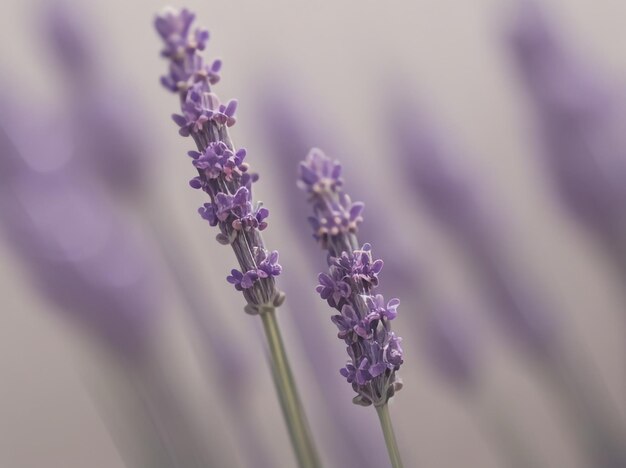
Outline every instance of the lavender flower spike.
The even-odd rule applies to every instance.
[[[314,230],[314,236],[328,252],[329,273],[320,273],[317,291],[339,313],[330,318],[338,328],[338,337],[345,341],[350,359],[348,363],[340,372],[353,387],[357,395],[354,400],[355,404],[382,406],[403,386],[396,373],[403,361],[401,341],[390,328],[390,321],[396,317],[399,300],[394,298],[387,302],[381,294],[375,294],[374,289],[378,284],[378,276],[383,266],[383,260],[373,260],[370,244],[358,245],[356,234],[364,204],[352,201],[342,190],[341,165],[330,159],[320,149],[312,149],[304,162],[300,164],[300,187],[309,193],[315,216],[309,219]]]
[[[221,61],[215,60],[209,65],[198,52],[205,50],[209,35],[208,31],[197,27],[192,33],[191,28],[195,15],[184,8],[180,11],[168,10],[155,19],[155,28],[165,43],[161,55],[169,61],[169,73],[160,80],[166,88],[180,96],[181,114],[174,114],[173,119],[180,128],[179,133],[183,136],[192,136],[198,149],[188,153],[198,174],[190,181],[190,185],[207,193],[210,200],[199,209],[200,216],[219,229],[218,242],[232,247],[241,269],[232,269],[227,281],[243,294],[247,302],[245,309],[250,315],[261,315],[272,359],[274,379],[299,465],[303,468],[316,468],[320,465],[288,361],[275,314],[275,308],[281,305],[285,296],[276,288],[275,277],[281,274],[282,268],[278,263],[278,252],[265,250],[261,233],[267,226],[268,210],[252,200],[252,184],[258,180],[258,176],[249,172],[245,149],[235,149],[227,129],[234,125],[237,103],[234,99],[223,105],[212,91],[212,86],[218,82]]]
[[[365,406],[374,405],[379,414],[393,466],[402,466],[388,414],[387,402],[403,385],[396,373],[404,361],[401,340],[391,329],[390,323],[396,316],[400,301],[396,298],[386,301],[382,295],[375,292],[384,261],[373,259],[370,244],[359,246],[356,234],[361,220],[364,203],[352,202],[349,196],[342,191],[341,165],[326,156],[321,150],[314,148],[300,165],[299,186],[309,194],[315,216],[310,218],[315,237],[328,252],[329,273],[320,273],[317,290],[322,298],[338,311],[331,319],[338,329],[338,337],[345,342],[350,360],[340,372],[352,386],[357,395],[352,402]]]
[[[182,113],[173,115],[174,121],[180,126],[180,135],[193,137],[199,151],[190,151],[189,155],[199,175],[190,181],[192,188],[201,189],[209,195],[210,201],[198,210],[200,214],[210,225],[219,227],[218,242],[232,246],[241,270],[233,269],[227,280],[242,292],[247,301],[246,312],[256,315],[265,307],[279,307],[285,296],[276,287],[274,278],[281,273],[277,251],[269,252],[265,249],[260,232],[266,228],[269,211],[260,204],[252,204],[252,185],[259,177],[249,172],[248,165],[244,160],[247,152],[243,149],[235,150],[227,129],[235,123],[236,100],[232,100],[226,104],[221,104],[211,88],[219,79],[220,60],[214,60],[211,65],[206,64],[199,52],[205,49],[209,35],[205,29],[190,30],[195,14],[185,9],[180,11],[169,10],[155,20],[155,26],[165,45],[161,55],[169,60],[169,73],[162,77],[161,83],[169,90],[179,95]]]

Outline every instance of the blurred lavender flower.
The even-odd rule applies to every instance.
[[[25,266],[37,289],[61,311],[70,315],[74,323],[86,329],[91,336],[104,343],[106,351],[111,352],[127,374],[132,393],[139,398],[137,429],[146,444],[138,457],[149,457],[149,466],[203,467],[210,461],[226,460],[221,454],[211,455],[205,442],[200,443],[192,421],[159,369],[154,369],[156,354],[154,328],[162,313],[158,269],[140,229],[129,221],[107,195],[98,182],[83,172],[81,166],[73,164],[74,158],[57,154],[73,151],[69,135],[59,131],[58,120],[45,119],[41,105],[36,119],[29,114],[28,127],[24,123],[20,110],[11,109],[11,137],[3,128],[8,122],[4,111],[0,117],[0,167],[7,168],[0,190],[0,227],[14,253]],[[137,454],[124,450],[130,445],[120,443],[124,459],[135,460]],[[40,161],[48,159],[56,163],[51,166]],[[38,118],[45,121],[45,125],[39,125]],[[47,130],[33,131],[40,126]],[[45,146],[46,152],[38,151]]]
[[[406,168],[405,173],[413,188],[433,214],[465,249],[477,270],[486,295],[506,330],[522,344],[526,352],[535,360],[547,381],[569,405],[568,409],[587,427],[594,429],[584,435],[593,460],[603,466],[620,466],[626,455],[618,443],[622,429],[613,416],[604,389],[594,388],[592,374],[582,363],[587,359],[581,358],[579,349],[566,349],[561,329],[552,310],[545,307],[540,294],[528,284],[527,279],[516,274],[507,255],[505,240],[497,214],[486,205],[478,188],[479,184],[466,175],[459,165],[454,165],[453,155],[438,136],[407,101],[402,99],[402,113],[398,112],[393,127],[393,136],[399,147],[399,154]]]
[[[612,88],[593,65],[587,63],[570,50],[551,25],[538,3],[531,0],[518,1],[518,13],[513,24],[507,32],[509,47],[535,109],[548,167],[563,203],[580,222],[596,234],[622,273],[626,275],[626,256],[624,252],[624,230],[626,218],[626,194],[624,181],[626,174],[626,139],[622,129],[625,109],[623,95]],[[615,410],[606,389],[592,385],[599,381],[588,368],[580,363],[588,360],[579,349],[570,350],[558,363],[559,367],[549,374],[556,384],[567,390],[568,404],[584,422],[583,429],[594,462],[600,466],[626,466],[626,452],[623,447],[624,427],[615,417]]]
[[[459,312],[450,308],[438,307],[426,316],[423,321],[423,339],[427,353],[434,367],[440,374],[457,388],[463,389],[474,386],[478,381],[477,343],[473,328]]]
[[[323,299],[340,312],[331,318],[339,330],[338,337],[345,341],[350,359],[341,372],[357,394],[353,402],[366,406],[372,404],[378,407],[384,405],[403,386],[396,373],[403,362],[403,353],[400,344],[401,340],[390,328],[389,321],[397,316],[398,298],[386,302],[381,294],[374,295],[374,290],[378,283],[378,276],[383,266],[382,260],[373,260],[370,244],[358,247],[356,234],[364,205],[359,202],[353,203],[342,189],[341,166],[317,149],[312,149],[300,167],[300,187],[309,194],[315,214],[310,220],[314,230],[314,236],[328,252],[329,274],[323,273],[319,275],[320,284],[317,289]]]
[[[506,251],[498,217],[486,203],[478,183],[465,173],[466,169],[445,142],[446,141],[420,113],[404,97],[397,100],[399,110],[393,122],[392,132],[407,180],[407,186],[415,190],[431,213],[467,251],[475,266],[481,273],[480,279],[486,293],[494,304],[494,310],[508,331],[531,352],[542,354],[554,347],[558,333],[554,317],[535,295],[531,292],[515,277],[511,268],[507,264]]]
[[[276,288],[274,278],[281,273],[277,251],[269,252],[265,249],[260,232],[267,227],[268,209],[252,202],[252,185],[259,177],[248,172],[248,164],[244,162],[245,150],[234,150],[227,128],[234,125],[237,102],[233,100],[221,105],[216,95],[212,93],[210,86],[218,82],[221,62],[217,60],[210,65],[206,65],[198,51],[204,50],[209,36],[207,30],[197,29],[191,34],[190,26],[195,16],[186,9],[179,12],[169,11],[156,18],[155,26],[164,43],[162,55],[170,61],[169,73],[162,78],[162,84],[180,97],[182,114],[175,114],[173,118],[180,128],[179,133],[184,136],[192,136],[199,150],[188,153],[199,175],[190,181],[190,186],[207,192],[211,201],[199,209],[199,214],[213,226],[219,226],[220,232],[216,239],[222,244],[231,245],[239,262],[241,270],[233,269],[227,280],[245,295],[247,303],[246,312],[257,315],[264,306],[275,307],[282,303],[285,295]]]
[[[94,45],[89,35],[85,33],[86,29],[84,18],[78,18],[77,10],[58,0],[46,5],[44,12],[43,30],[45,39],[51,45],[56,57],[59,61],[66,76],[74,87],[87,88],[96,78],[96,64],[92,61]]]
[[[43,293],[63,310],[72,314],[95,335],[105,340],[112,350],[133,353],[145,346],[145,340],[159,311],[159,298],[154,292],[154,268],[147,249],[133,230],[125,226],[97,185],[63,169],[47,173],[36,172],[28,166],[6,133],[1,130],[2,165],[11,171],[4,172],[0,210],[3,231],[12,246],[28,267],[28,271]]]
[[[149,157],[153,160],[155,156],[153,151],[149,151],[148,139],[141,137],[145,118],[135,98],[127,93],[128,85],[116,86],[108,67],[103,67],[103,54],[98,52],[92,36],[86,33],[85,18],[78,16],[77,10],[58,0],[46,5],[43,12],[43,40],[58,63],[66,93],[71,121],[77,130],[74,137],[78,155],[77,162],[95,174],[116,192],[134,195],[146,186],[151,165],[147,162]]]
[[[509,47],[535,109],[548,166],[564,205],[584,224],[608,243],[615,242],[619,236],[623,239],[626,222],[626,187],[623,182],[626,175],[626,138],[621,128],[624,117],[624,96],[610,86],[594,65],[587,63],[570,50],[551,26],[538,4],[530,0],[520,1],[515,21],[508,31]]]

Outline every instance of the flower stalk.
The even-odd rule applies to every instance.
[[[312,443],[312,438],[287,357],[277,320],[274,308],[268,308],[260,314],[270,350],[274,380],[282,408],[289,430],[290,437],[300,466],[304,468],[313,468],[321,466],[315,448]]]
[[[165,88],[178,95],[183,113],[172,115],[181,136],[191,136],[198,150],[188,153],[198,174],[190,182],[190,186],[206,193],[210,199],[198,211],[201,217],[220,230],[215,239],[222,245],[230,245],[239,264],[226,279],[236,290],[241,291],[246,301],[245,312],[261,316],[268,341],[277,391],[300,468],[315,468],[320,466],[300,399],[297,392],[275,316],[275,308],[281,305],[285,296],[277,287],[275,279],[282,271],[277,251],[267,251],[261,233],[268,225],[269,210],[260,203],[253,203],[252,187],[259,177],[250,171],[246,159],[246,149],[236,149],[227,130],[236,123],[235,114],[238,101],[232,100],[225,104],[221,103],[211,88],[219,81],[220,59],[207,64],[199,52],[205,49],[210,34],[205,29],[197,28],[192,32],[190,26],[196,16],[184,8],[180,11],[168,10],[156,18],[155,28],[165,43],[160,55],[169,60],[169,72],[160,79]]]
[[[387,403],[376,407],[377,412],[380,422],[392,467],[393,468],[403,468],[403,464],[400,455],[395,436],[389,411],[388,404]]]
[[[338,328],[337,337],[345,343],[349,359],[340,372],[356,393],[353,403],[363,406],[373,405],[379,414],[386,443],[393,467],[402,466],[387,407],[388,402],[403,386],[397,373],[404,361],[404,354],[400,344],[402,339],[391,330],[391,321],[395,319],[400,302],[396,297],[387,302],[376,290],[383,265],[383,260],[373,258],[371,245],[366,243],[360,246],[357,236],[358,227],[362,220],[363,202],[353,202],[343,190],[342,168],[338,161],[334,161],[317,148],[313,148],[299,167],[300,171],[299,186],[308,193],[315,214],[309,220],[314,232],[313,236],[328,253],[328,273],[320,273],[316,290],[329,306],[339,312],[330,319]]]

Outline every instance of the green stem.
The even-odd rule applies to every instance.
[[[271,308],[263,311],[260,315],[261,316],[271,355],[274,379],[284,416],[288,427],[291,440],[300,468],[320,468],[321,466],[310,432],[304,411],[293,378],[276,318],[275,309]]]
[[[381,426],[384,436],[392,468],[403,468],[403,466],[396,440],[394,433],[387,402],[385,404],[376,407],[377,412],[379,417]]]

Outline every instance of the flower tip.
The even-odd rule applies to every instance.
[[[171,117],[174,122],[180,127],[184,127],[188,124],[187,120],[183,115],[177,114],[172,114]]]
[[[231,99],[228,104],[225,110],[225,114],[229,117],[235,116],[234,115],[238,105],[238,101],[235,99]]]
[[[222,60],[220,59],[215,59],[212,64],[211,69],[214,73],[215,73],[219,72],[222,66]]]

